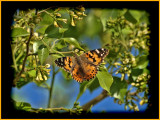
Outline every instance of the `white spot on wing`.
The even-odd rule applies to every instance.
[[[95,51],[99,54],[100,53],[99,50],[96,49]]]

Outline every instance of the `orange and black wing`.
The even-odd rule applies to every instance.
[[[85,80],[89,81],[90,80],[94,78],[96,76],[97,72],[98,71],[96,66],[91,64],[85,63],[83,65],[85,68],[85,73],[80,66],[81,65],[76,64],[73,69],[71,73],[72,74],[72,78],[78,82],[83,82]]]
[[[108,49],[100,48],[101,49],[97,49],[89,51],[88,52],[83,54],[84,57],[85,55],[86,59],[87,59],[92,63],[95,65],[97,65],[101,64],[101,63],[107,55],[108,55],[109,51]]]
[[[56,65],[59,67],[64,68],[64,70],[68,71],[66,72],[71,72],[72,67],[73,65],[73,61],[72,57],[61,57],[63,58],[59,58],[55,60]]]
[[[79,65],[78,64],[74,64],[76,65],[73,67],[72,73],[71,71],[72,78],[78,82],[82,83],[84,78],[83,77],[84,74],[81,69]]]

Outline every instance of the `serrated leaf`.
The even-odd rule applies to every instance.
[[[40,46],[39,47],[38,52],[38,56],[41,64],[43,64],[48,56],[49,56],[49,50],[45,47],[47,46],[42,45]]]
[[[29,34],[25,29],[21,28],[15,28],[12,30],[11,37],[17,37],[24,36],[28,36]]]
[[[52,23],[50,26],[49,25],[45,31],[45,34],[47,34],[47,37],[52,38],[57,38],[61,37],[62,34],[59,32],[59,28],[54,26]]]
[[[114,78],[113,84],[111,86],[110,90],[111,96],[112,96],[119,99],[123,102],[124,102],[124,96],[126,95],[127,89],[127,85],[126,81],[121,81],[121,79],[116,77],[112,77]]]
[[[137,21],[132,15],[129,10],[124,14],[124,17],[129,21],[134,24],[138,22]]]
[[[103,68],[101,68],[100,71],[98,71],[97,77],[99,81],[100,86],[104,89],[110,93],[110,88],[113,82],[113,77],[109,74],[107,70]]]
[[[64,41],[70,44],[75,46],[75,47],[80,49],[84,51],[86,51],[79,45],[78,41],[74,38],[62,38]]]
[[[28,72],[29,76],[32,77],[36,77],[36,70],[32,70]]]

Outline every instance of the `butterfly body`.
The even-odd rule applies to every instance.
[[[109,50],[102,48],[101,49],[97,49],[86,52],[88,53],[83,53],[83,54],[79,56],[76,54],[75,53],[75,57],[70,57],[70,56],[59,58],[56,60],[55,61],[56,65],[65,69],[63,70],[67,70],[66,71],[71,73],[73,79],[79,82],[83,82],[85,80],[90,80],[95,77],[98,71],[98,67],[102,62],[107,55],[108,55],[109,51]]]

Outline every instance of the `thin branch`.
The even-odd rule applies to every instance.
[[[41,11],[38,12],[38,14],[39,14],[46,11],[50,9],[55,8],[55,6],[51,6],[53,7],[50,7]]]
[[[54,84],[53,86],[54,83],[55,77],[56,74],[54,69],[53,68],[53,73],[52,77],[51,84],[49,91],[49,95],[48,104],[48,108],[52,107],[51,106],[52,97],[53,89]]]
[[[103,90],[101,94],[96,97],[92,100],[82,106],[82,109],[85,111],[89,110],[90,108],[101,101],[105,98],[109,96],[108,92],[105,90]]]
[[[49,55],[60,53],[58,54],[69,54],[74,53],[74,51],[62,52],[55,51],[55,53],[49,53]],[[34,54],[28,54],[28,56],[35,55],[39,55],[36,53],[32,53]]]
[[[26,44],[26,55],[23,61],[22,68],[20,72],[18,73],[16,77],[13,81],[13,86],[16,86],[16,84],[20,77],[23,72],[24,72],[25,66],[29,52],[29,47],[30,41],[33,35],[33,28],[31,28],[30,31],[30,35],[28,40]]]
[[[34,112],[39,113],[41,111],[47,111],[54,112],[58,111],[63,110],[67,112],[70,112],[71,110],[72,109],[68,109],[66,108],[61,107],[59,108],[51,108],[41,109],[31,108],[31,112]],[[73,110],[73,112],[74,112],[74,111]]]

